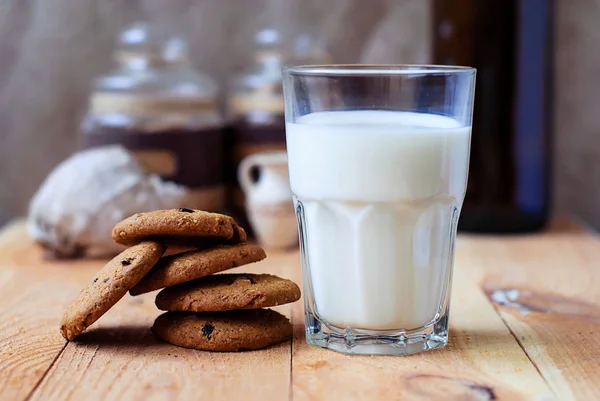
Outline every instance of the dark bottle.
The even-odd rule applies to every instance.
[[[553,0],[434,0],[433,49],[435,63],[466,65],[477,68],[477,75],[468,188],[458,228],[464,231],[500,233],[511,233],[535,231],[545,227],[550,211],[552,59]]]

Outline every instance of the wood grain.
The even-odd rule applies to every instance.
[[[471,237],[463,238],[460,251],[461,256],[469,255],[462,260],[464,269],[474,276],[478,276],[483,286],[490,292],[507,289],[520,296],[511,303],[499,302],[498,309],[501,316],[557,396],[561,400],[583,400],[600,399],[600,339],[597,334],[600,330],[600,272],[596,261],[600,260],[600,241],[596,236],[572,224],[561,223],[555,225],[551,233],[540,236],[526,236],[499,238]]]
[[[446,348],[405,357],[359,356],[348,356],[308,346],[305,342],[302,304],[295,304],[292,315],[295,326],[292,356],[292,377],[294,400],[310,400],[321,394],[337,394],[340,399],[355,400],[379,399],[418,400],[529,400],[552,399],[552,393],[515,339],[494,310],[493,306],[478,285],[470,280],[468,275],[457,271],[455,275],[451,311],[450,343]]]
[[[211,353],[184,349],[160,342],[149,331],[155,317],[161,313],[154,305],[155,292],[136,297],[127,296],[96,323],[78,341],[69,343],[33,395],[32,400],[52,400],[75,399],[98,400],[124,399],[133,400],[182,400],[195,399],[218,400],[286,400],[289,393],[291,349],[290,341],[265,350],[239,353]],[[231,270],[238,272],[268,272],[289,277],[283,256],[276,256],[259,263]],[[289,316],[291,307],[285,305],[275,309]],[[89,270],[89,277],[93,277],[95,270]]]
[[[33,389],[47,371],[54,360],[62,350],[66,343],[57,330],[57,319],[69,300],[69,292],[64,289],[69,287],[69,279],[56,279],[56,270],[39,262],[41,253],[32,248],[30,243],[24,242],[25,232],[22,224],[14,224],[3,230],[0,239],[0,291],[3,295],[0,310],[0,400],[15,400],[24,399]],[[27,250],[30,254],[21,253]]]
[[[600,259],[600,239],[572,224],[557,224],[546,234],[513,237],[460,236],[457,247],[456,266],[451,312],[451,334],[449,347],[408,357],[349,356],[308,346],[304,339],[302,303],[279,307],[282,312],[292,316],[295,332],[294,341],[261,351],[231,354],[208,353],[178,348],[156,341],[148,330],[159,311],[153,305],[153,294],[125,298],[103,317],[77,342],[66,343],[58,333],[58,322],[66,305],[102,265],[102,261],[47,262],[42,260],[41,251],[27,239],[22,222],[0,231],[0,288],[4,296],[0,309],[0,400],[31,399],[37,400],[90,399],[208,399],[215,400],[258,399],[266,401],[317,399],[328,393],[347,400],[397,399],[408,400],[551,400],[590,400],[600,398],[600,342],[597,338],[600,326],[600,275],[595,262]],[[297,252],[281,253],[271,251],[266,261],[236,271],[270,272],[299,281],[301,274]]]

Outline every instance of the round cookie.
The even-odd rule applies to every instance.
[[[300,289],[294,282],[270,274],[219,274],[210,276],[164,289],[156,296],[156,305],[160,310],[177,311],[204,312],[250,309],[255,309],[280,305],[297,301],[300,297]]]
[[[78,296],[65,311],[60,324],[60,331],[65,339],[72,340],[98,319],[126,294],[157,262],[165,251],[165,246],[159,242],[151,241],[146,241],[125,250],[110,261],[96,274],[92,282],[82,289]]]
[[[240,244],[236,245],[225,245],[210,249],[194,250],[164,257],[156,265],[137,285],[130,290],[130,295],[136,295],[175,285],[203,277],[235,267],[259,261],[267,257],[264,251],[260,246],[249,244]]]
[[[152,328],[153,333],[163,341],[182,347],[210,351],[230,351],[253,350],[263,348],[283,342],[292,336],[292,325],[286,317],[274,311],[267,309],[257,309],[253,310],[204,313],[178,312],[166,312],[156,319]]]
[[[160,210],[144,213],[138,213],[123,220],[114,227],[112,233],[113,240],[119,244],[128,245],[134,244],[146,239],[157,239],[163,242],[172,242],[193,245],[207,241],[207,246],[216,243],[241,243],[247,240],[246,232],[235,221],[232,217],[220,214],[184,208],[178,209]]]

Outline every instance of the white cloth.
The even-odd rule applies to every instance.
[[[60,164],[51,172],[32,199],[29,207],[28,224],[28,231],[34,239],[63,256],[75,256],[79,249],[84,249],[87,255],[107,254],[117,252],[123,248],[111,240],[111,230],[117,222],[135,213],[140,212],[179,207],[186,194],[187,189],[171,182],[162,181],[158,176],[148,174],[132,155],[123,147],[116,145],[90,149],[74,154]]]

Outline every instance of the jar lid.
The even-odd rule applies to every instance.
[[[196,70],[190,65],[187,41],[178,36],[168,35],[154,26],[138,22],[127,28],[121,35],[113,57],[118,67],[110,73],[96,79],[91,101],[93,110],[133,112],[137,110],[152,111],[184,111],[189,109],[213,107],[218,91],[218,86],[211,77]]]

